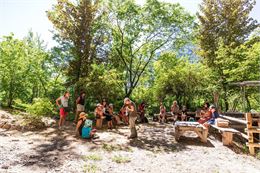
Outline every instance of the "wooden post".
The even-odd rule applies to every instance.
[[[252,129],[252,123],[253,125],[252,121],[252,117],[251,113],[246,113],[247,128],[248,140],[248,145],[250,154],[253,155],[255,154],[255,149],[253,145],[252,145],[254,142],[253,134],[252,131],[248,130],[251,129]]]
[[[205,143],[207,142],[208,130],[209,129],[203,129],[202,131],[202,135],[203,137],[202,142],[206,142]]]
[[[175,140],[178,141],[179,141],[180,135],[179,127],[177,126],[175,126]]]

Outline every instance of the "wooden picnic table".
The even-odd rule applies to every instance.
[[[185,133],[183,132],[190,131],[194,131],[198,136],[201,140],[201,141],[205,143],[207,142],[208,130],[207,128],[206,128],[202,125],[197,122],[181,121],[177,121],[175,124],[175,137],[176,141],[179,141],[180,136],[181,136]]]

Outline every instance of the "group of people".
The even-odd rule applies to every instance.
[[[211,124],[213,124],[215,123],[215,119],[219,117],[219,115],[214,104],[211,105],[207,102],[206,101],[202,108],[197,114],[199,115],[193,116],[188,116],[187,112],[187,108],[184,104],[181,109],[179,107],[177,103],[177,101],[173,101],[170,111],[167,115],[166,108],[161,101],[160,106],[160,112],[158,116],[158,119],[160,123],[168,122],[166,121],[169,120],[173,120],[174,124],[177,120],[184,121],[196,121],[196,117],[199,117],[198,122],[206,127],[207,127]]]
[[[128,98],[125,98],[123,102],[123,106],[120,110],[118,114],[114,114],[113,104],[108,104],[104,98],[102,102],[97,104],[94,111],[95,119],[90,119],[85,111],[85,96],[86,96],[85,92],[81,92],[79,96],[76,100],[76,113],[74,123],[76,126],[76,133],[84,138],[94,137],[96,131],[93,127],[93,121],[95,121],[95,129],[101,129],[103,125],[103,120],[106,119],[108,129],[112,129],[116,124],[124,124],[129,125],[130,129],[130,134],[129,138],[137,138],[137,131],[135,125],[136,120],[139,115],[141,122],[145,120],[145,103],[143,102],[139,105],[138,110],[139,108],[139,114],[135,104],[135,103]],[[70,92],[66,91],[63,96],[56,99],[56,103],[59,108],[60,117],[59,124],[59,129],[63,129],[66,117],[70,111],[69,106],[68,101],[69,103]]]
[[[216,120],[219,116],[219,115],[214,104],[211,105],[207,102],[206,102],[203,107],[204,108],[200,111],[199,115],[200,113],[200,119],[198,121],[199,123],[205,125],[203,126],[207,127],[212,124],[215,124],[215,118]]]
[[[74,123],[76,126],[76,133],[84,138],[94,137],[96,131],[93,127],[94,123],[96,129],[101,129],[103,125],[103,120],[106,119],[108,129],[112,129],[115,125],[120,124],[124,124],[129,125],[130,130],[130,134],[129,138],[137,138],[137,132],[135,124],[138,116],[141,122],[149,122],[145,116],[145,104],[143,101],[137,108],[134,102],[127,98],[123,99],[123,105],[118,114],[114,114],[113,104],[108,104],[104,98],[102,102],[97,104],[94,111],[95,119],[91,119],[88,115],[85,110],[85,100],[86,92],[81,92],[79,96],[76,100],[76,113]],[[161,101],[160,104],[160,112],[157,118],[161,124],[168,121],[166,120],[173,120],[174,123],[178,120],[183,121],[196,121],[196,117],[188,116],[187,112],[187,108],[184,104],[180,110],[177,101],[173,101],[172,105],[170,109],[170,113],[166,113],[166,108]],[[202,110],[199,113],[199,118],[198,122],[206,126],[206,127],[210,124],[214,124],[216,118],[219,116],[214,105],[209,106],[209,103],[205,103]],[[69,100],[70,94],[67,90],[63,96],[59,97],[56,101],[56,103],[59,108],[60,117],[59,124],[59,129],[63,129],[66,117],[69,111]],[[95,123],[92,122],[95,121]]]
[[[187,107],[185,105],[180,109],[177,103],[177,101],[173,101],[173,103],[170,109],[170,114],[167,114],[166,109],[166,107],[162,104],[164,103],[160,102],[160,112],[157,118],[158,118],[159,122],[162,123],[167,122],[169,120],[173,120],[173,122],[176,122],[178,120],[184,121],[188,120],[187,111]]]

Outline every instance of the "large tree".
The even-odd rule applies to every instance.
[[[57,4],[53,5],[53,8],[47,12],[48,18],[53,24],[56,31],[56,36],[62,44],[67,46],[67,50],[69,50],[71,55],[69,60],[67,71],[68,82],[68,86],[76,84],[75,91],[78,92],[79,86],[77,85],[81,78],[85,78],[89,75],[91,70],[91,66],[95,61],[98,53],[97,49],[102,48],[98,47],[102,42],[104,35],[103,31],[97,32],[97,30],[102,30],[102,26],[98,23],[102,20],[102,13],[99,9],[99,0],[79,0],[75,1],[65,0],[57,0]]]
[[[193,17],[184,11],[184,9],[178,4],[163,3],[156,0],[149,0],[142,6],[136,4],[134,0],[110,0],[108,4],[109,16],[108,15],[109,27],[112,31],[112,39],[113,37],[110,59],[114,66],[124,72],[124,88],[126,96],[130,96],[150,62],[154,60],[157,55],[161,52],[168,49],[174,49],[186,43],[190,38],[191,32],[194,26]]]
[[[222,89],[223,93],[223,97],[225,101],[225,109],[228,110],[228,81],[228,77],[225,72],[228,69],[232,66],[232,62],[229,60],[231,56],[231,51],[226,52],[225,57],[225,62],[219,59],[218,52],[219,48],[223,45],[228,46],[229,50],[233,49],[242,44],[246,41],[251,32],[260,25],[248,15],[253,7],[256,1],[250,0],[204,0],[200,6],[200,13],[197,13],[200,22],[200,26],[198,34],[198,40],[200,49],[199,53],[208,67],[212,68],[216,74],[216,80],[218,80],[218,83]]]

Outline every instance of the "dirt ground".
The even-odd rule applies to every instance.
[[[168,124],[164,125],[153,123],[138,125],[138,139],[128,140],[129,129],[125,126],[121,126],[116,129],[109,130],[98,131],[99,139],[92,140],[86,140],[78,138],[74,135],[74,126],[70,123],[67,128],[61,131],[54,127],[43,130],[22,132],[14,130],[8,130],[0,129],[0,173],[11,172],[21,172],[28,173],[32,172],[43,173],[59,173],[103,172],[118,173],[137,173],[141,172],[154,173],[162,172],[167,173],[181,172],[188,173],[215,173],[219,172],[224,173],[260,173],[260,160],[244,154],[238,154],[231,148],[223,146],[221,142],[213,136],[209,136],[207,144],[201,143],[194,133],[186,134],[191,137],[182,137],[178,143],[174,140],[174,130],[173,125]]]

